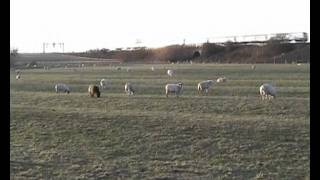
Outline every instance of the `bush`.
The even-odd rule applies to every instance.
[[[251,63],[255,62],[272,63],[274,58],[279,56],[282,54],[288,54],[288,58],[286,58],[289,62],[298,60],[302,62],[309,62],[310,56],[310,48],[304,48],[310,45],[307,44],[299,44],[281,43],[275,40],[267,41],[267,44],[263,46],[255,45],[238,44],[230,42],[223,45],[212,43],[204,43],[201,48],[191,45],[173,45],[165,47],[153,49],[148,49],[144,47],[127,48],[125,51],[118,47],[116,50],[100,49],[90,50],[84,53],[76,53],[80,56],[111,59],[119,59],[125,62],[144,61],[155,62],[153,61],[172,62],[186,62],[191,60],[195,61],[216,62],[222,63],[226,62],[235,63]]]
[[[18,53],[18,49],[11,49],[10,52],[10,67],[12,67],[16,65]]]
[[[210,57],[215,56],[220,53],[223,53],[225,51],[225,47],[223,46],[218,45],[213,43],[204,43],[202,47],[202,52],[201,57],[205,58],[209,58]]]

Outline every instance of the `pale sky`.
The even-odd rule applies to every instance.
[[[10,0],[10,47],[18,48],[20,52],[42,52],[42,46],[43,42],[54,43],[65,42],[65,52],[75,52],[98,48],[105,48],[112,49],[120,47],[124,48],[137,46],[160,47],[172,44],[182,44],[184,38],[187,44],[205,42],[207,38],[223,36],[297,32],[307,32],[310,40],[310,0]],[[136,44],[137,39],[141,40],[141,44]]]

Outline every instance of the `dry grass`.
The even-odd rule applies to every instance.
[[[157,71],[152,72],[149,65],[136,65],[131,67],[132,72],[114,70],[110,67],[91,69],[77,72],[61,69],[23,71],[21,80],[16,82],[13,71],[11,75],[10,108],[10,160],[11,178],[36,179],[115,179],[267,179],[304,179],[309,177],[310,152],[310,95],[309,66],[279,65],[258,65],[255,72],[250,71],[250,65],[199,65],[166,65],[177,69],[178,75],[173,78],[166,77],[164,65],[155,66]],[[206,96],[199,96],[196,92],[196,85],[199,80],[215,78],[223,74],[229,79],[227,83],[218,85]],[[258,95],[258,86],[262,83],[270,80],[276,83],[279,91],[279,98],[269,102],[260,101]],[[100,78],[111,78],[112,88],[102,91],[102,97],[98,99],[88,97],[87,86],[92,83],[98,84]],[[183,95],[179,98],[171,97],[167,99],[164,93],[164,83],[182,81],[186,85]],[[54,93],[53,85],[58,82],[70,84],[72,92],[68,95]],[[137,95],[130,97],[125,95],[123,87],[125,82],[130,80],[137,86]]]

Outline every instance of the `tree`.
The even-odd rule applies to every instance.
[[[18,57],[18,49],[13,48],[13,49],[10,50],[10,65],[11,67],[15,65],[17,60],[16,59],[17,55]]]
[[[10,56],[17,56],[18,54],[18,49],[14,48],[10,50]]]

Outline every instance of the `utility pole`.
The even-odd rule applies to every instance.
[[[56,46],[60,48],[59,52],[61,53],[61,50],[63,54],[64,52],[64,43],[62,42],[58,43],[52,42],[54,43],[49,43],[43,42],[43,46],[42,44],[43,48],[43,53],[46,53],[46,48],[51,47],[52,46],[55,50]]]

